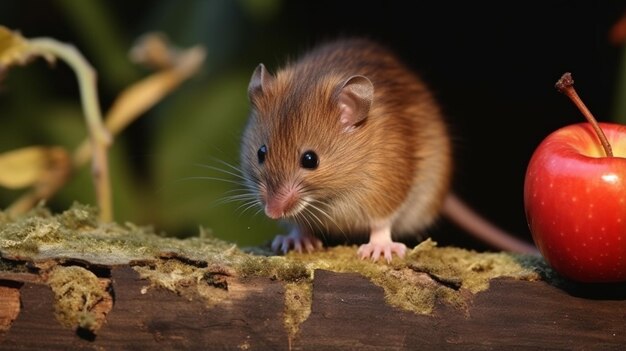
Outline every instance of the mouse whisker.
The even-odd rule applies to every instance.
[[[312,221],[313,219],[316,224],[317,222],[317,228],[321,231],[323,230],[325,226],[322,220],[312,211],[308,208],[305,207],[302,211],[301,214],[302,214],[304,218],[311,218]]]
[[[241,182],[230,179],[216,177],[206,176],[194,176],[192,177],[187,177],[181,178],[175,181],[175,182],[179,182],[191,180],[213,180],[237,185],[241,186],[245,185]]]
[[[237,166],[221,159],[215,157],[211,157],[212,160],[225,166],[235,171],[240,174],[243,174],[242,170]],[[208,165],[200,164],[195,164],[198,166],[205,167]]]
[[[244,201],[244,205],[250,201],[255,201],[256,203],[257,199],[255,195],[249,194],[238,194],[240,195],[236,195],[224,197],[218,200],[216,203],[222,205],[220,204],[225,204],[239,202]]]
[[[245,181],[249,179],[243,176],[241,171],[237,169],[235,170],[238,172],[233,172],[225,169],[213,166],[200,164],[196,164],[196,166],[220,172],[237,178]]]
[[[219,159],[214,159],[218,162],[235,171],[238,173],[243,175],[244,173],[241,168],[237,166],[223,160]]]
[[[235,194],[224,197],[224,199],[236,201],[243,200],[256,200],[257,198],[256,194],[250,193],[244,193],[240,194]]]
[[[263,208],[261,205],[260,201],[258,204],[259,205],[257,210],[253,215],[253,216],[257,216],[258,215],[262,212],[263,212],[264,209]]]
[[[331,222],[337,230],[338,229],[345,237],[345,234],[334,218],[320,206],[327,206],[327,204],[321,201],[313,199],[307,201],[308,208],[304,209],[311,215],[315,217],[317,221],[325,232],[323,230],[321,235],[325,237],[326,232],[330,232],[330,228],[327,222]],[[324,221],[315,214],[316,213],[310,209],[312,209],[318,212],[328,219],[328,221]]]
[[[328,215],[328,213],[319,207],[313,204],[315,200],[308,200],[310,201],[306,201],[305,211],[310,214],[316,218],[317,218],[320,223],[323,223],[320,218],[316,215],[315,216],[315,212],[311,210],[311,208],[317,211],[318,212],[323,215],[327,218],[334,223],[334,222],[333,218]],[[306,208],[309,207],[311,207],[310,208]]]
[[[254,196],[257,194],[255,193],[250,191],[249,189],[243,187],[241,188],[237,188],[228,190],[224,192],[225,195],[230,194],[238,195],[242,195],[246,194]]]
[[[255,215],[259,213],[261,209],[263,208],[259,206],[260,204],[257,200],[253,200],[246,202],[239,206],[236,210],[241,212],[242,215],[249,210],[253,208],[258,206],[260,207],[260,209]]]
[[[312,203],[319,204],[320,206],[324,206],[329,207],[329,205],[323,201],[312,199],[309,204],[312,207],[327,217],[334,225],[334,226],[344,238],[344,239],[348,240],[349,239],[347,235],[342,228],[333,217],[328,214],[327,211],[325,211]],[[343,208],[338,208],[342,211],[343,211]]]
[[[295,221],[301,225],[307,224],[305,225],[311,230],[309,231],[314,232],[316,231],[309,219],[302,213],[299,213],[294,216]]]

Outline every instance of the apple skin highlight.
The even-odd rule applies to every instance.
[[[524,188],[524,202],[527,220],[534,241],[547,262],[559,273],[572,280],[582,282],[626,282],[626,126],[607,123],[599,123],[615,150],[614,157],[606,157],[590,123],[581,123],[564,127],[550,134],[536,149],[528,165]]]

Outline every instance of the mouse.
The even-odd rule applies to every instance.
[[[376,261],[383,258],[389,263],[394,256],[403,257],[408,249],[400,238],[423,234],[443,214],[476,236],[500,249],[527,253],[536,251],[535,247],[500,229],[479,215],[450,190],[453,165],[452,144],[449,129],[434,95],[418,75],[406,66],[393,51],[382,44],[368,38],[355,37],[334,39],[320,43],[296,59],[288,62],[273,74],[261,63],[254,69],[247,91],[251,110],[241,138],[240,159],[241,175],[249,194],[269,218],[286,223],[289,231],[284,235],[277,235],[271,243],[272,251],[286,253],[291,250],[310,252],[322,248],[321,238],[338,235],[350,242],[362,242],[357,251],[358,257]]]

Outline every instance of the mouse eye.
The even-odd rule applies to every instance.
[[[259,164],[260,164],[264,163],[266,156],[267,152],[267,148],[266,145],[263,145],[258,149],[257,154],[258,160]]]
[[[313,151],[307,151],[302,154],[300,162],[302,167],[308,169],[315,169],[318,167],[319,163],[318,157],[316,153]]]

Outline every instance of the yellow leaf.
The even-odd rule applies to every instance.
[[[130,51],[129,56],[132,62],[145,65],[147,67],[154,69],[166,69],[171,68],[174,64],[173,60],[178,52],[178,50],[170,45],[167,38],[164,34],[157,32],[151,32],[140,37]]]
[[[0,66],[10,66],[16,64],[25,64],[31,56],[31,53],[29,49],[28,41],[21,36],[19,32],[9,30],[9,29],[3,26],[0,26]]]
[[[169,45],[161,34],[147,34],[133,49],[131,55],[137,61],[157,67],[162,67],[163,69],[126,88],[117,98],[106,115],[105,126],[113,135],[117,134],[133,121],[152,107],[183,82],[197,72],[201,67],[206,55],[205,49],[201,46],[195,46],[185,50],[180,50]],[[91,156],[91,143],[86,139],[77,149],[74,154],[74,165],[81,165],[88,161]]]
[[[62,168],[69,168],[69,159],[65,150],[59,147],[37,147],[33,146],[6,152],[0,154],[0,186],[12,189],[17,189],[26,187],[48,181],[51,173]]]
[[[202,48],[196,47],[185,51],[185,56],[181,55],[181,60],[171,69],[167,69],[154,74],[130,86],[120,94],[107,114],[105,123],[109,130],[116,134],[125,127],[133,120],[153,106],[174,89],[182,82],[198,70],[203,62],[205,54]]]

